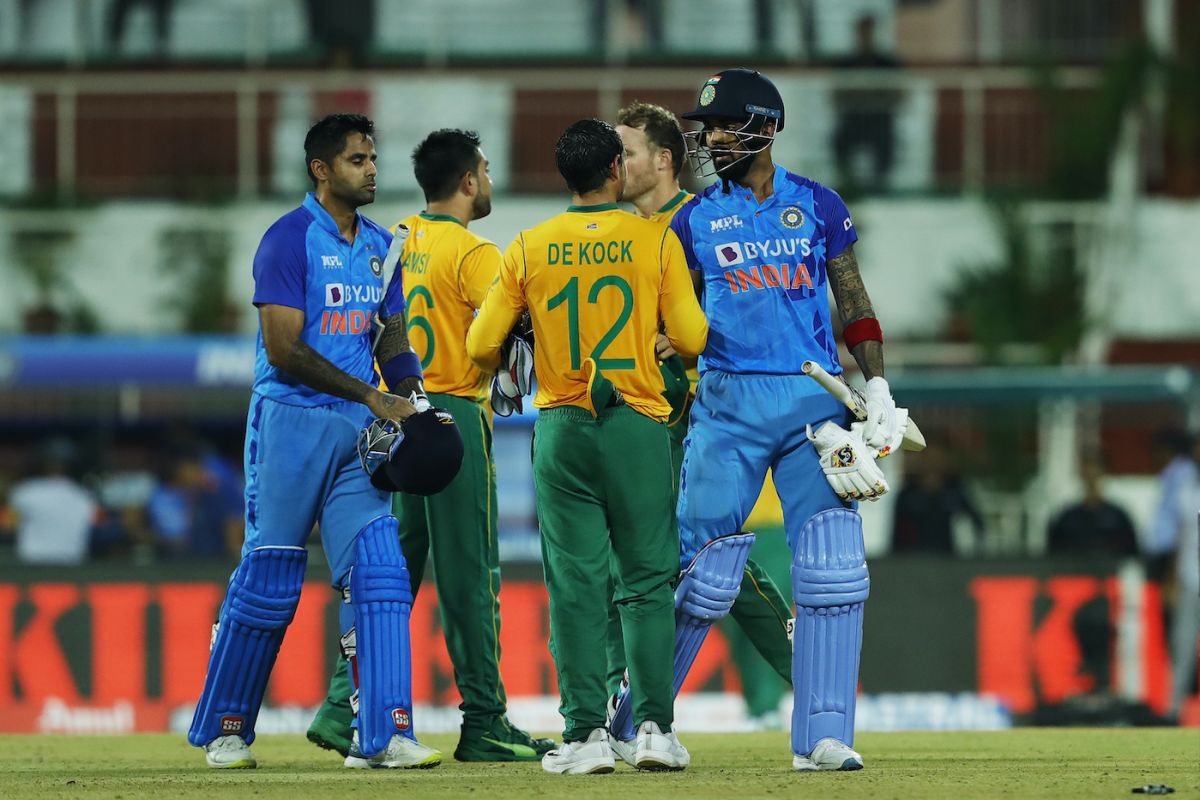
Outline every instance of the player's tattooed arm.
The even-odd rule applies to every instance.
[[[380,334],[375,353],[378,363],[383,364],[400,354],[412,350],[407,331],[406,314],[401,311],[388,317]],[[406,397],[415,395],[425,397],[421,377],[414,376],[400,380],[398,385],[388,387],[396,394]]]
[[[827,268],[835,300],[843,327],[858,320],[876,317],[859,269],[852,244],[828,262]],[[865,378],[884,377],[884,367],[882,342],[869,340],[857,345],[851,352]]]
[[[385,392],[343,371],[302,340],[300,335],[304,322],[304,314],[301,310],[279,305],[265,304],[260,309],[264,345],[271,364],[314,390],[367,405],[377,416],[401,420],[413,413],[413,407],[406,399]]]

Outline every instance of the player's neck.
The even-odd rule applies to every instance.
[[[316,194],[316,199],[334,221],[338,228],[340,234],[349,242],[353,242],[357,232],[357,217],[356,208],[347,204],[331,193],[318,188]]]
[[[667,204],[677,196],[681,190],[677,180],[669,180],[658,184],[650,191],[633,200],[634,205],[639,215],[644,218],[648,218],[659,212]]]
[[[591,206],[607,204],[616,204],[618,200],[616,186],[607,184],[599,190],[582,194],[573,193],[571,206]]]
[[[467,227],[473,219],[471,212],[471,199],[455,196],[446,200],[427,203],[426,214],[450,217],[459,222],[463,227]]]
[[[744,177],[736,182],[741,186],[752,191],[757,201],[761,203],[774,193],[774,183],[775,167],[770,158],[756,158]]]

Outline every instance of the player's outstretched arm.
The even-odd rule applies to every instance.
[[[262,304],[259,309],[264,345],[270,363],[315,390],[367,405],[376,416],[402,420],[416,411],[412,404],[400,397],[386,393],[344,372],[303,341],[300,336],[304,323],[304,311],[292,307],[272,304]]]
[[[501,347],[526,308],[522,287],[525,268],[524,239],[523,235],[512,242],[506,251],[497,276],[494,280],[483,302],[481,309],[469,328],[466,342],[467,356],[486,373],[493,373],[501,364]]]
[[[708,322],[699,304],[688,268],[683,249],[675,233],[669,229],[664,233],[661,248],[662,277],[659,300],[659,315],[663,324],[665,336],[674,351],[688,358],[697,356],[705,349],[708,333]]]

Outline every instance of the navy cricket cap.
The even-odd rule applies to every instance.
[[[721,117],[733,119],[742,119],[757,114],[777,121],[777,131],[784,128],[784,105],[781,95],[773,83],[759,71],[743,68],[733,68],[719,72],[707,80],[700,90],[695,110],[682,114],[683,119],[700,120],[706,117]]]
[[[402,423],[403,438],[389,459],[371,475],[371,482],[379,490],[426,496],[436,494],[446,488],[459,472],[464,456],[463,440],[452,416],[446,410],[434,407],[410,417]]]

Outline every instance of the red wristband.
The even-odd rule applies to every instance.
[[[843,333],[845,344],[848,350],[853,350],[856,346],[865,341],[874,341],[883,342],[881,327],[876,318],[864,318],[855,321],[846,326]]]

